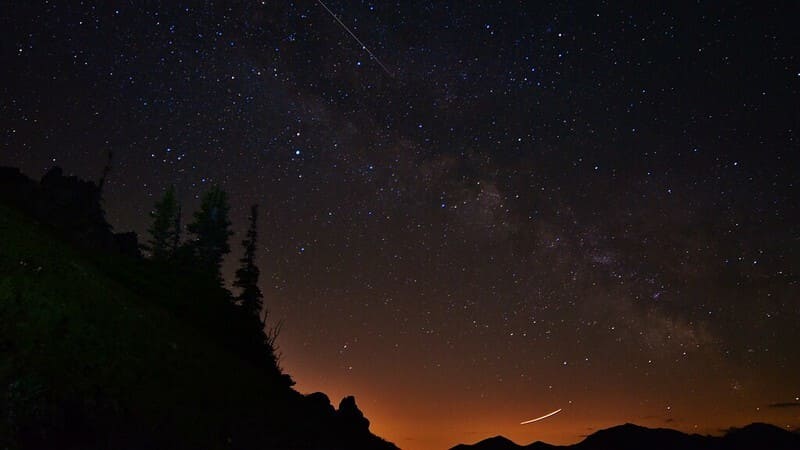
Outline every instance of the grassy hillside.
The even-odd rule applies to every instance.
[[[194,449],[255,448],[387,448],[384,443],[335,413],[325,402],[301,396],[289,388],[288,378],[278,373],[271,355],[266,353],[260,336],[242,331],[244,320],[225,301],[229,294],[214,283],[172,268],[116,254],[82,251],[57,238],[54,232],[0,203],[0,403],[0,448],[67,448],[190,448]]]

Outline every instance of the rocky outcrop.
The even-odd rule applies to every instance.
[[[355,433],[360,432],[368,432],[370,423],[356,405],[355,398],[352,396],[346,396],[341,401],[337,413],[339,420],[341,421],[344,428]]]
[[[372,434],[369,429],[370,422],[358,407],[353,396],[344,397],[340,402],[338,409],[334,409],[326,393],[316,392],[302,397],[303,406],[302,411],[305,422],[311,435],[309,448],[342,449],[397,450],[395,445]]]
[[[0,201],[12,206],[54,229],[65,238],[76,244],[85,247],[139,256],[138,240],[134,232],[113,234],[111,225],[107,222],[102,205],[101,190],[95,182],[82,180],[74,176],[66,176],[60,167],[52,167],[38,183],[21,173],[18,168],[0,167]]]

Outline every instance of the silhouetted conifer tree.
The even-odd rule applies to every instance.
[[[238,298],[243,308],[250,313],[256,315],[262,322],[267,318],[261,319],[261,313],[263,306],[263,296],[258,284],[260,272],[255,262],[257,247],[257,217],[258,209],[257,205],[252,205],[249,220],[249,225],[245,240],[241,241],[244,249],[244,255],[240,260],[241,266],[236,272],[236,278],[233,285],[240,288],[241,292]]]
[[[165,259],[171,255],[175,250],[174,243],[179,231],[175,227],[175,218],[178,213],[179,209],[176,198],[174,187],[170,186],[167,190],[162,198],[155,205],[149,216],[154,220],[148,231],[151,236],[148,245],[151,254],[154,259]]]
[[[106,164],[104,167],[102,175],[98,183],[98,188],[101,194],[108,176],[112,169],[113,151],[109,149],[107,152],[107,159]]]
[[[173,255],[176,253],[180,246],[181,235],[182,229],[181,219],[182,211],[182,206],[179,202],[177,205],[177,210],[174,217],[173,228],[174,232],[173,239],[171,247],[171,251]]]
[[[229,238],[233,233],[230,229],[231,223],[229,219],[229,206],[226,193],[217,185],[204,194],[199,210],[194,213],[193,222],[188,225],[187,230],[193,237],[192,247],[197,258],[203,269],[211,271],[221,280],[220,269],[224,255],[230,252],[230,247],[228,243]]]

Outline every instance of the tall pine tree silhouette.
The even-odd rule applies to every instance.
[[[230,228],[231,224],[229,217],[229,206],[226,193],[218,186],[214,186],[204,194],[199,211],[194,212],[193,221],[186,228],[193,237],[191,245],[195,255],[202,269],[211,272],[221,281],[220,270],[223,258],[231,250],[228,242],[229,238],[233,233]]]
[[[171,246],[171,250],[174,255],[180,247],[182,228],[181,218],[182,214],[182,206],[179,201],[177,204],[177,210],[173,222],[173,227],[174,231],[173,240]]]
[[[172,255],[175,249],[174,244],[175,240],[179,238],[179,230],[176,226],[176,218],[179,214],[179,207],[176,198],[174,186],[170,186],[160,200],[155,203],[154,210],[150,212],[150,216],[153,220],[152,225],[147,229],[151,237],[148,243],[148,247],[154,259],[165,259]]]
[[[240,288],[241,292],[238,298],[243,308],[260,319],[262,323],[266,321],[266,314],[262,320],[261,313],[263,306],[263,295],[258,285],[258,281],[260,273],[255,261],[257,249],[257,243],[258,233],[257,228],[258,206],[252,204],[249,220],[249,225],[246,236],[242,243],[244,250],[243,256],[240,260],[241,266],[236,272],[236,278],[233,285]]]

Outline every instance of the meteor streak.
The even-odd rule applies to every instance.
[[[369,55],[389,76],[394,77],[393,73],[389,70],[351,30],[338,17],[338,16],[329,9],[322,0],[317,0],[320,5],[342,26]]]
[[[556,410],[540,417],[525,421],[521,422],[520,425],[523,425],[528,424],[542,420],[552,416],[562,411],[560,408]]]

